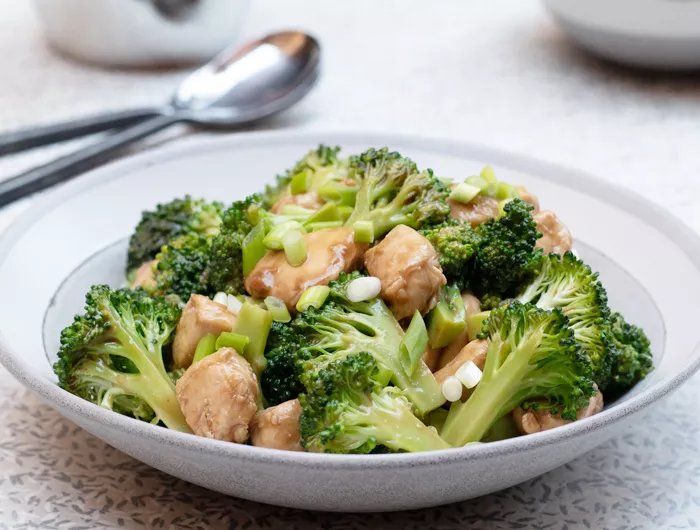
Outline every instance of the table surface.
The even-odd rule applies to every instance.
[[[284,26],[312,30],[324,45],[324,79],[308,99],[267,127],[391,131],[452,138],[494,146],[586,170],[634,189],[663,205],[700,231],[700,209],[694,206],[700,195],[700,78],[632,72],[600,63],[571,48],[537,3],[518,0],[443,0],[439,3],[414,0],[357,0],[350,2],[255,0],[247,22],[246,37]],[[619,437],[563,467],[514,488],[471,501],[434,509],[385,515],[316,514],[272,507],[225,497],[165,475],[109,447],[65,419],[18,384],[0,366],[0,528],[369,528],[576,529],[696,528],[700,521],[699,376],[640,418],[639,423]],[[29,2],[4,2],[0,7],[0,126],[2,130],[104,110],[161,102],[184,72],[107,71],[72,63],[54,55],[45,46]],[[60,152],[59,148],[0,161],[0,179]],[[0,212],[0,229],[28,204],[23,203]]]

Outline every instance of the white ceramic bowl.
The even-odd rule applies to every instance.
[[[146,67],[176,65],[206,62],[226,47],[237,41],[249,4],[249,0],[200,0],[182,17],[173,19],[165,16],[152,5],[152,0],[34,0],[49,43],[61,52],[84,61],[111,66]]]
[[[700,2],[689,0],[545,0],[545,4],[564,30],[574,42],[594,53],[608,59],[628,65],[666,70],[700,69]]]
[[[443,141],[380,135],[293,133],[255,133],[189,140],[150,151],[104,167],[42,198],[0,238],[0,362],[20,381],[43,397],[49,405],[114,447],[172,475],[224,493],[272,504],[318,510],[373,511],[418,508],[463,500],[520,483],[563,464],[608,439],[638,417],[637,413],[673,390],[698,369],[700,358],[696,336],[686,331],[695,329],[700,307],[700,242],[697,236],[654,204],[586,175],[493,150]],[[622,310],[631,321],[644,326],[652,342],[657,369],[630,393],[592,418],[543,433],[500,442],[431,453],[382,455],[331,455],[283,452],[210,440],[171,431],[115,414],[64,392],[56,386],[50,363],[55,359],[59,332],[83,306],[83,295],[92,282],[109,282],[117,286],[122,282],[125,242],[142,210],[185,193],[223,200],[237,199],[260,188],[319,142],[342,145],[349,154],[373,146],[389,146],[414,158],[423,167],[432,167],[441,175],[468,175],[490,162],[502,180],[523,184],[539,196],[542,206],[555,210],[571,228],[580,255],[601,273],[613,307]]]

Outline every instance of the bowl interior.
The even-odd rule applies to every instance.
[[[82,307],[84,294],[91,283],[122,284],[126,239],[138,220],[141,211],[161,202],[188,193],[210,199],[233,200],[258,190],[320,141],[342,145],[346,154],[359,152],[370,146],[388,145],[414,158],[421,167],[432,167],[441,176],[463,177],[477,172],[490,162],[502,180],[527,186],[539,199],[543,208],[554,210],[571,230],[579,254],[597,270],[608,290],[612,308],[621,310],[629,320],[644,327],[651,338],[657,369],[624,400],[679,374],[687,366],[697,341],[687,330],[693,328],[700,305],[700,275],[694,262],[696,250],[684,243],[688,237],[674,220],[647,203],[597,181],[485,150],[410,139],[332,134],[274,135],[195,141],[122,162],[75,183],[31,211],[4,237],[4,251],[0,249],[0,291],[4,297],[0,309],[0,333],[7,343],[9,354],[34,376],[54,381],[51,365],[57,349],[59,332]]]

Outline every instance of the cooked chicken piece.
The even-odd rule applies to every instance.
[[[572,245],[572,237],[568,229],[558,218],[552,211],[545,210],[537,212],[533,215],[537,228],[543,235],[536,243],[536,248],[541,248],[545,254],[555,253],[561,256],[571,249]]]
[[[438,369],[441,356],[442,348],[432,348],[429,343],[422,357],[422,359],[430,369],[433,373]]]
[[[497,199],[481,195],[477,195],[474,199],[467,204],[462,203],[448,198],[448,202],[450,206],[450,216],[461,221],[469,223],[473,228],[493,218],[499,217],[499,202]]]
[[[466,344],[469,342],[468,331],[465,327],[465,330],[448,345],[443,348],[438,368],[442,368],[455,358]],[[480,301],[473,295],[465,291],[461,296],[466,309],[466,313],[467,317],[473,314],[479,313],[481,310]]]
[[[555,415],[546,410],[530,411],[525,411],[518,406],[512,413],[513,418],[522,434],[531,434],[555,428],[572,422],[572,420],[563,420],[559,414]],[[590,398],[589,406],[579,409],[577,415],[577,420],[584,419],[600,412],[604,406],[602,393],[599,390],[596,395]]]
[[[321,230],[304,235],[308,256],[306,262],[297,268],[288,264],[284,251],[269,251],[256,265],[245,280],[245,288],[253,296],[259,298],[274,296],[283,300],[291,312],[295,306],[304,290],[314,285],[326,285],[331,281],[337,279],[341,272],[351,272],[361,267],[364,254],[368,245],[354,242],[354,234],[352,230],[345,228]]]
[[[440,289],[446,282],[436,252],[428,240],[413,229],[403,225],[398,225],[388,233],[382,241],[367,252],[365,258],[365,265],[370,275],[377,277],[381,282],[381,295],[391,308],[397,320],[413,315],[417,309],[424,315],[434,307],[439,297]]]
[[[243,443],[248,439],[248,427],[257,410],[258,387],[256,377],[249,363],[232,348],[222,348],[191,366],[177,382],[176,391],[178,402],[188,424],[197,435],[220,440]]]
[[[251,424],[251,442],[254,446],[293,451],[302,451],[299,427],[299,420],[302,410],[298,398],[264,410],[257,413]]]
[[[324,205],[324,201],[319,197],[317,193],[312,191],[307,193],[292,195],[286,195],[282,197],[270,208],[270,212],[275,213],[280,213],[282,207],[289,204],[298,206],[312,210],[318,210]]]
[[[152,260],[141,265],[134,274],[134,280],[130,287],[131,289],[135,289],[139,287],[142,287],[147,290],[153,289],[156,287],[155,280],[155,268],[159,260]]]
[[[205,296],[193,293],[183,310],[176,331],[173,346],[173,359],[176,366],[184,369],[191,365],[197,345],[202,338],[209,334],[218,334],[231,331],[236,322],[236,316],[224,305],[214,302]]]
[[[442,384],[447,377],[455,375],[458,369],[467,361],[472,361],[479,369],[483,370],[485,363],[488,344],[486,340],[475,340],[470,342],[462,348],[457,356],[444,366],[437,371],[434,375],[439,384]]]
[[[523,201],[528,203],[534,206],[533,214],[539,211],[540,207],[539,202],[536,196],[529,192],[529,190],[523,186],[516,186],[519,196]]]

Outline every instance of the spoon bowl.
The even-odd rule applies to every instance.
[[[200,127],[212,127],[232,129],[258,121],[289,108],[303,98],[312,88],[319,77],[320,59],[320,46],[313,37],[299,31],[284,31],[269,35],[239,48],[227,48],[206,65],[195,71],[182,82],[167,105],[159,108],[123,111],[32,131],[14,133],[0,138],[0,155],[38,146],[137,123],[132,127],[111,135],[101,142],[38,167],[0,183],[0,207],[69,179],[106,161],[125,147],[174,124],[183,122]]]
[[[274,34],[250,43],[242,48],[227,50],[218,55],[215,59],[186,78],[177,89],[171,102],[174,115],[183,116],[188,122],[202,125],[237,126],[266,118],[293,105],[307,94],[319,77],[320,47],[314,38],[302,32],[287,31]]]

